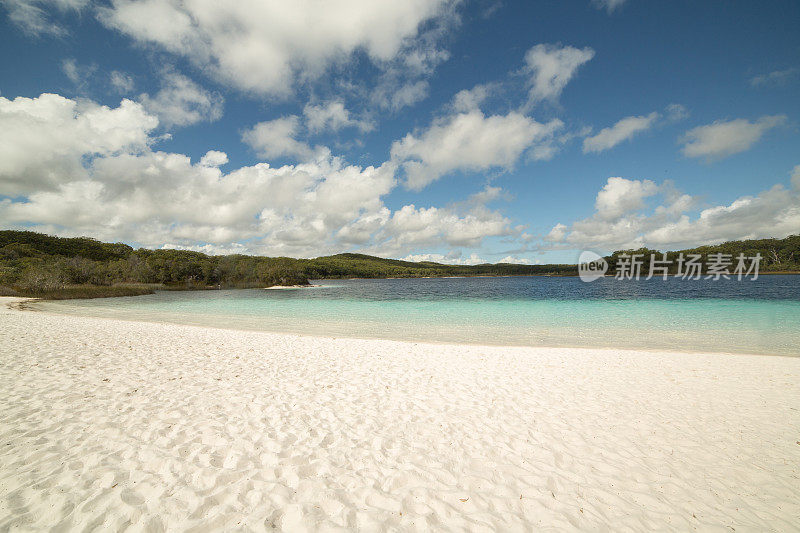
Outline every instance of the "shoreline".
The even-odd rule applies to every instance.
[[[0,322],[0,529],[65,527],[181,529],[411,529],[710,529],[791,529],[800,509],[800,488],[797,484],[800,447],[791,428],[800,426],[800,358],[703,353],[680,354],[645,351],[429,344],[387,340],[316,337],[18,311],[1,305]]]
[[[738,349],[719,349],[715,347],[687,348],[679,348],[637,345],[591,344],[544,343],[540,344],[512,343],[490,343],[478,341],[404,338],[388,336],[375,336],[317,331],[298,331],[290,329],[283,330],[241,326],[237,327],[228,323],[202,323],[165,319],[155,316],[151,318],[139,318],[120,316],[103,316],[99,314],[74,314],[68,310],[54,309],[48,306],[52,301],[39,298],[13,297],[0,297],[0,306],[4,301],[19,300],[15,303],[6,303],[10,307],[25,311],[61,316],[72,316],[136,323],[165,324],[227,331],[248,332],[259,332],[277,335],[288,335],[302,338],[370,340],[441,346],[461,346],[484,347],[488,349],[501,348],[520,348],[536,350],[561,349],[582,350],[617,351],[681,355],[709,354],[735,356],[776,357],[800,358],[800,354],[750,350],[742,348]],[[311,285],[296,288],[313,288],[319,286]],[[290,290],[296,287],[287,287],[275,290]]]

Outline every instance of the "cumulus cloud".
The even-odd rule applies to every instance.
[[[402,260],[416,262],[430,262],[457,265],[473,265],[484,264],[488,262],[477,254],[473,253],[467,257],[463,257],[460,251],[455,254],[450,253],[446,254],[436,253],[412,254],[402,258]]]
[[[639,133],[648,130],[653,126],[660,116],[657,112],[653,112],[645,116],[631,116],[621,119],[612,126],[603,129],[595,135],[585,138],[583,142],[583,153],[591,152],[598,153],[609,149],[623,142],[632,138]]]
[[[416,247],[437,245],[443,243],[454,246],[476,247],[485,237],[508,235],[512,232],[510,220],[495,211],[479,208],[462,216],[453,209],[433,207],[418,208],[414,204],[404,206],[393,213],[385,225],[384,232],[392,237],[394,247]]]
[[[64,235],[90,234],[102,239],[136,242],[146,246],[197,249],[217,253],[233,250],[240,252],[307,257],[352,249],[379,250],[395,256],[407,254],[422,246],[478,246],[485,237],[509,233],[509,220],[481,205],[454,207],[418,207],[411,205],[392,212],[382,200],[396,185],[396,168],[392,161],[379,166],[355,166],[330,156],[305,163],[275,167],[265,162],[224,171],[220,167],[228,162],[227,154],[212,149],[196,162],[182,154],[154,150],[152,133],[159,121],[139,103],[124,99],[116,109],[48,94],[35,98],[0,99],[0,196],[0,226],[23,227]]]
[[[499,263],[514,264],[529,265],[533,264],[537,264],[537,262],[526,258],[521,258],[517,256],[508,255],[497,262]]]
[[[401,2],[344,1],[320,2],[302,1],[292,2],[247,0],[223,3],[205,2],[182,2],[175,0],[113,0],[110,6],[99,10],[101,22],[141,42],[155,45],[174,54],[188,58],[201,68],[212,72],[219,79],[248,92],[276,96],[289,96],[297,83],[319,77],[328,69],[362,52],[374,63],[380,65],[395,58],[418,36],[422,24],[447,14],[448,0],[412,0]],[[415,57],[408,51],[405,62],[425,61],[425,57]]]
[[[529,77],[529,102],[534,103],[541,101],[556,101],[567,84],[574,76],[580,66],[591,60],[595,54],[594,50],[588,47],[580,49],[574,47],[549,44],[538,44],[528,50],[525,56],[525,72]]]
[[[222,96],[204,89],[182,74],[168,70],[162,73],[161,87],[158,93],[152,96],[146,93],[141,95],[139,99],[149,112],[158,116],[162,124],[167,127],[186,126],[201,122],[212,122],[222,117],[224,101]]]
[[[323,147],[313,148],[308,144],[296,138],[300,132],[301,126],[299,117],[292,115],[268,121],[261,122],[244,131],[241,139],[252,148],[258,156],[267,159],[272,158],[287,157],[302,161],[306,161],[321,157],[326,157],[328,153],[327,149]]]
[[[800,176],[800,168],[796,167],[790,188],[778,184],[754,196],[743,196],[726,205],[709,206],[696,212],[699,199],[680,192],[669,182],[658,184],[648,180],[630,180],[622,178],[611,178],[597,196],[595,213],[591,216],[568,225],[561,223],[554,226],[544,240],[548,246],[607,250],[638,248],[643,246],[659,249],[677,249],[732,240],[776,237],[780,238],[797,233],[800,228]],[[644,202],[645,198],[658,199],[658,205],[649,209]]]
[[[212,167],[217,167],[221,166],[225,164],[229,161],[227,154],[223,152],[214,150],[210,150],[201,158],[200,163],[201,166]]]
[[[686,132],[680,141],[683,145],[682,152],[686,157],[704,157],[710,160],[722,158],[748,150],[770,130],[784,124],[787,120],[785,115],[774,115],[770,116],[763,116],[753,123],[743,118],[727,121],[717,121],[711,124],[697,127]]]
[[[157,118],[146,113],[141,105],[125,98],[117,108],[111,108],[87,101],[74,101],[55,94],[43,94],[36,98],[18,97],[12,100],[0,97],[0,194],[14,196],[41,190],[50,190],[65,182],[85,178],[84,159],[102,156],[110,156],[121,152],[136,153],[146,150],[151,140],[149,134],[158,124]]]
[[[69,11],[78,11],[87,5],[91,0],[0,0],[0,4],[7,10],[9,19],[22,30],[32,36],[48,35],[61,36],[67,33],[63,26],[52,20],[49,11],[54,10],[62,14]]]
[[[434,121],[428,129],[416,134],[408,134],[402,139],[393,143],[391,150],[392,160],[402,165],[406,175],[406,186],[413,190],[420,190],[432,182],[449,173],[460,170],[475,171],[497,168],[510,169],[525,151],[552,141],[554,132],[564,126],[558,119],[543,124],[517,112],[501,115],[485,116],[479,109],[467,112],[459,113]]]
[[[339,100],[333,100],[320,104],[307,104],[304,108],[303,113],[306,120],[306,126],[310,132],[316,133],[328,130],[336,132],[343,128],[350,127],[355,127],[364,132],[371,131],[374,127],[374,123],[368,120],[359,120],[352,117],[350,113],[345,107],[343,102]]]
[[[644,199],[657,193],[658,189],[655,183],[649,180],[629,180],[619,177],[610,177],[603,188],[597,195],[595,204],[597,217],[603,220],[615,220],[626,213],[640,209],[644,206]]]

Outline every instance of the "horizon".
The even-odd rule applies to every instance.
[[[19,0],[1,3],[0,162],[0,226],[63,236],[84,236],[138,247],[188,249],[215,255],[238,254],[303,258],[352,253],[409,261],[448,264],[577,264],[582,249],[606,254],[625,249],[677,250],[750,238],[782,238],[800,232],[800,102],[796,97],[800,83],[800,3],[779,0],[763,7],[746,2],[648,4],[637,0],[583,0],[574,3],[422,0],[407,4],[276,8],[272,5],[182,6],[170,1]]]
[[[310,260],[321,259],[343,255],[355,255],[374,259],[421,264],[425,263],[444,266],[461,267],[496,265],[502,264],[539,267],[556,266],[579,266],[593,261],[578,261],[574,263],[536,263],[532,264],[516,263],[491,262],[469,264],[447,263],[425,260],[411,260],[377,256],[355,252],[337,252],[339,253],[311,257],[271,256],[251,254],[239,254],[259,258],[275,259],[284,258],[295,260]],[[87,235],[79,235],[72,237],[62,237],[65,238],[86,239],[102,244],[121,244],[129,246],[135,251],[140,250],[156,251],[165,250],[187,251],[204,254],[209,257],[223,257],[237,254],[213,254],[196,250],[185,250],[170,248],[158,248],[136,247],[124,242],[106,242]],[[603,259],[608,258],[619,252],[634,252],[642,250],[652,252],[668,254],[673,253],[681,253],[689,249],[675,250],[664,250],[652,249],[644,248],[615,250],[605,255]],[[714,245],[702,245],[712,247],[762,240],[770,240],[785,241],[791,238],[799,235],[789,235],[781,239],[769,238],[762,239],[725,241]],[[62,238],[55,235],[33,232],[34,234],[49,237]],[[30,231],[28,230],[0,229],[0,233],[7,231]],[[492,276],[506,277],[506,274],[499,275],[493,274]],[[782,271],[772,273],[786,273]]]

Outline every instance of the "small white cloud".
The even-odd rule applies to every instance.
[[[593,4],[599,9],[605,9],[609,13],[613,12],[624,4],[628,0],[592,0]]]
[[[432,182],[449,173],[458,170],[475,171],[493,168],[511,169],[524,152],[543,146],[551,141],[555,132],[564,125],[559,119],[543,124],[517,112],[501,115],[486,116],[477,109],[469,112],[455,114],[435,121],[428,129],[417,135],[409,134],[402,139],[393,143],[391,150],[392,161],[401,164],[406,174],[406,186],[413,190],[420,190]]]
[[[637,134],[651,128],[660,116],[658,113],[654,112],[644,116],[634,116],[626,117],[620,120],[612,126],[603,129],[595,135],[584,139],[583,148],[584,153],[592,152],[597,153],[607,150],[623,142],[632,138]]]
[[[97,69],[97,65],[82,65],[76,62],[72,57],[61,61],[61,69],[70,81],[80,90],[85,90],[88,85],[89,80],[93,75]]]
[[[800,75],[800,68],[795,67],[791,67],[786,69],[773,71],[769,73],[753,77],[750,81],[751,85],[755,87],[784,86],[795,79]]]
[[[398,86],[388,83],[384,83],[377,88],[373,96],[373,99],[379,107],[396,112],[405,107],[410,107],[423,100],[428,96],[429,85],[427,81],[423,80],[405,83]]]
[[[509,255],[505,257],[498,261],[498,263],[527,265],[536,264],[536,262],[526,258],[520,258],[516,256]]]
[[[453,254],[427,253],[422,254],[413,254],[403,257],[401,260],[415,262],[431,262],[443,264],[458,265],[472,265],[485,264],[488,262],[478,255],[479,254],[473,253],[466,257],[462,257],[459,252],[455,257]]]
[[[260,122],[242,133],[242,140],[252,148],[261,157],[267,159],[271,158],[286,157],[294,158],[300,161],[308,161],[329,155],[327,148],[322,147],[312,148],[309,144],[295,139],[300,131],[300,124],[299,117],[292,115],[269,121]]]
[[[694,128],[686,132],[680,140],[684,145],[682,149],[683,154],[688,157],[704,157],[710,160],[721,158],[748,150],[763,137],[766,132],[785,123],[787,119],[785,115],[775,115],[771,116],[764,116],[753,122],[743,119],[738,119],[727,121],[717,121],[711,124]]]
[[[109,81],[113,88],[120,94],[127,94],[133,91],[135,86],[133,78],[130,75],[120,71],[114,70],[109,74]]]
[[[201,166],[212,167],[217,167],[221,166],[225,164],[229,161],[227,154],[225,152],[213,150],[210,150],[201,158],[200,163]]]
[[[460,90],[454,97],[451,106],[454,111],[459,112],[466,112],[479,109],[481,105],[492,93],[495,87],[493,84],[479,84],[470,89]]]
[[[601,191],[597,194],[595,206],[598,217],[604,220],[612,220],[617,219],[624,214],[634,211],[643,207],[644,199],[657,193],[658,189],[655,183],[649,180],[630,180],[619,177],[610,177]]]
[[[550,101],[556,101],[567,84],[574,76],[580,66],[591,60],[595,54],[594,50],[588,47],[580,49],[574,47],[549,44],[538,44],[528,50],[525,56],[525,70],[530,77],[529,102],[534,103],[545,100]]]
[[[162,83],[159,92],[153,96],[146,93],[141,95],[139,99],[148,111],[157,115],[165,127],[186,126],[201,122],[212,122],[222,117],[224,101],[222,96],[217,93],[207,91],[182,74],[167,69],[162,75]]]
[[[303,110],[306,120],[306,126],[310,132],[316,133],[327,130],[336,132],[345,127],[355,127],[364,132],[371,131],[374,127],[374,123],[367,120],[360,120],[352,118],[350,113],[345,107],[343,102],[339,100],[333,100],[325,103],[314,105],[308,103]]]
[[[687,119],[690,115],[689,110],[683,105],[674,103],[667,106],[665,111],[667,120],[671,122],[676,122]]]

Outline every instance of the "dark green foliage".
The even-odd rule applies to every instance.
[[[438,277],[459,276],[577,275],[577,265],[540,265],[488,264],[468,266],[448,265],[431,262],[411,262],[351,253],[346,253],[312,259],[275,258],[240,255],[212,256],[192,251],[135,249],[123,244],[104,243],[88,238],[61,238],[25,231],[0,231],[0,295],[23,295],[53,298],[74,298],[131,295],[152,292],[155,288],[164,289],[244,288],[307,284],[309,279],[340,278]],[[800,236],[792,236],[785,239],[768,239],[731,242],[682,251],[706,255],[718,252],[750,256],[762,254],[761,272],[784,271],[800,272]],[[644,254],[643,273],[647,268],[652,250],[642,249],[625,253]],[[614,252],[608,259],[612,273],[621,252]],[[680,252],[668,252],[668,258],[674,260]]]
[[[681,253],[686,257],[690,254],[700,254],[705,262],[709,254],[729,254],[734,260],[740,253],[747,257],[753,257],[760,253],[762,257],[759,268],[759,272],[800,272],[800,235],[794,235],[781,239],[763,239],[726,242],[718,245],[710,245],[676,251],[667,252],[667,260],[670,264],[670,272],[676,272],[678,263],[677,259]],[[624,254],[633,254],[642,255],[642,272],[648,272],[652,253],[656,255],[656,260],[663,260],[662,252],[645,248],[634,250],[617,251],[605,258],[609,263],[609,271],[615,271],[619,255]]]
[[[104,261],[112,259],[125,258],[134,251],[130,246],[120,243],[111,244],[98,241],[87,237],[71,238],[61,238],[29,231],[17,231],[7,230],[0,232],[0,254],[8,245],[21,244],[27,245],[25,249],[34,252],[38,252],[48,255],[56,255],[68,257],[73,257],[77,256],[96,261]]]

